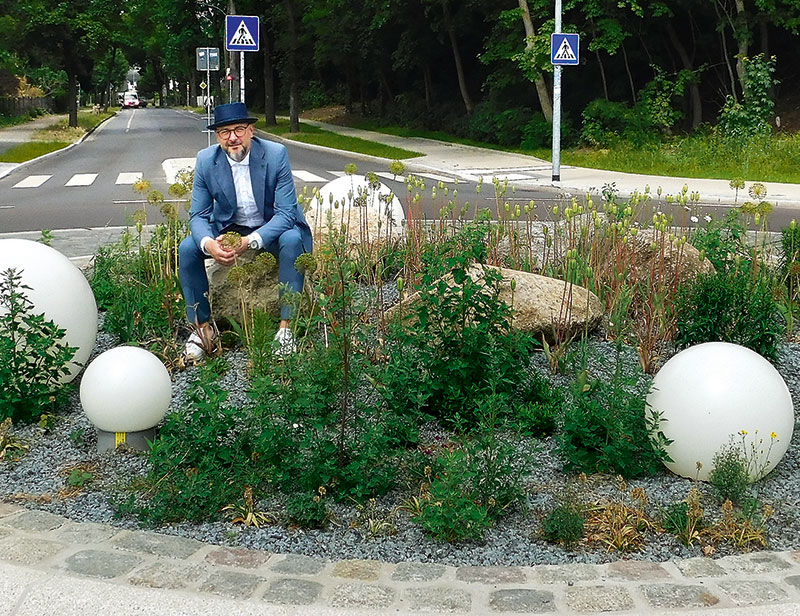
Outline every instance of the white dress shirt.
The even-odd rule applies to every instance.
[[[250,153],[249,150],[244,159],[239,163],[226,154],[227,159],[230,166],[236,195],[237,207],[233,222],[239,225],[252,228],[260,227],[266,222],[258,210],[252,188],[249,165]],[[263,248],[261,235],[254,232],[247,236],[248,242],[255,240],[259,249]],[[201,239],[201,249],[205,254],[209,254],[206,249],[206,242],[213,238],[206,237]]]

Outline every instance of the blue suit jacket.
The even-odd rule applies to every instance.
[[[279,238],[282,233],[297,226],[301,233],[304,249],[310,253],[312,249],[312,234],[297,200],[294,182],[286,149],[284,145],[252,137],[249,163],[252,188],[258,209],[264,216],[265,224],[257,230],[265,247]],[[224,228],[232,224],[236,210],[236,196],[231,169],[224,151],[218,144],[199,151],[196,161],[190,211],[190,227],[192,236],[199,247],[203,237],[216,238]]]

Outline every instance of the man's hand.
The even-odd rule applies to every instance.
[[[241,237],[239,246],[234,249],[229,249],[221,245],[222,234],[215,239],[211,239],[206,242],[205,247],[209,254],[219,263],[226,266],[230,266],[234,264],[237,257],[248,249],[248,241],[246,237]]]

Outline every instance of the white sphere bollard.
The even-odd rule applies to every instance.
[[[172,394],[171,379],[165,366],[155,355],[143,349],[129,346],[121,346],[102,353],[90,363],[83,376],[80,388],[80,399],[85,413],[91,422],[100,430],[112,433],[123,433],[144,431],[154,427],[162,420],[168,409]]]
[[[317,225],[327,226],[329,212],[334,225],[351,224],[356,231],[360,222],[358,216],[359,212],[364,212],[373,227],[377,228],[377,220],[381,221],[381,235],[385,236],[389,234],[396,236],[402,233],[405,215],[402,205],[397,197],[387,185],[379,182],[372,184],[364,175],[345,175],[327,183],[319,189],[319,196],[311,200],[306,216],[312,229]],[[364,208],[354,206],[364,203]],[[373,239],[376,231],[372,231]]]
[[[757,480],[769,473],[783,457],[790,444],[795,422],[792,400],[787,386],[778,372],[767,360],[755,352],[742,346],[721,342],[712,342],[691,347],[679,353],[666,362],[654,379],[652,388],[647,398],[648,411],[661,413],[660,431],[673,442],[665,449],[673,462],[664,462],[672,472],[684,477],[706,481],[713,467],[713,458],[723,447],[732,444],[740,448],[748,467],[751,481]]]
[[[32,314],[42,314],[66,332],[61,343],[77,348],[67,375],[61,379],[63,383],[70,382],[77,374],[89,358],[96,342],[98,322],[98,313],[94,295],[83,273],[66,257],[56,250],[39,242],[21,239],[1,239],[0,244],[0,273],[13,268],[21,275],[21,283],[31,289],[19,289],[33,303]]]

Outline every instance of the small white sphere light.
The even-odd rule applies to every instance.
[[[77,374],[88,359],[96,342],[98,322],[98,313],[94,295],[83,273],[66,257],[56,250],[39,242],[21,239],[1,239],[0,244],[0,273],[12,268],[21,275],[21,283],[30,289],[18,289],[33,303],[32,314],[45,314],[46,319],[52,321],[66,333],[60,342],[66,345],[77,348],[67,375],[61,379],[63,383],[70,382]]]
[[[123,433],[144,431],[154,427],[162,420],[168,409],[172,393],[170,376],[165,366],[153,353],[137,347],[120,346],[103,353],[92,361],[83,375],[80,388],[80,399],[85,413],[91,422],[100,430],[112,433]]]
[[[770,472],[784,456],[791,441],[795,421],[791,396],[786,384],[776,369],[762,356],[742,346],[721,342],[712,342],[691,347],[679,353],[666,362],[654,379],[652,388],[647,398],[648,411],[662,414],[659,429],[672,443],[665,449],[673,461],[665,464],[673,472],[684,477],[706,481],[713,468],[713,458],[724,446],[733,445],[739,448],[748,466],[751,481],[756,481]],[[698,462],[702,465],[698,472]]]

